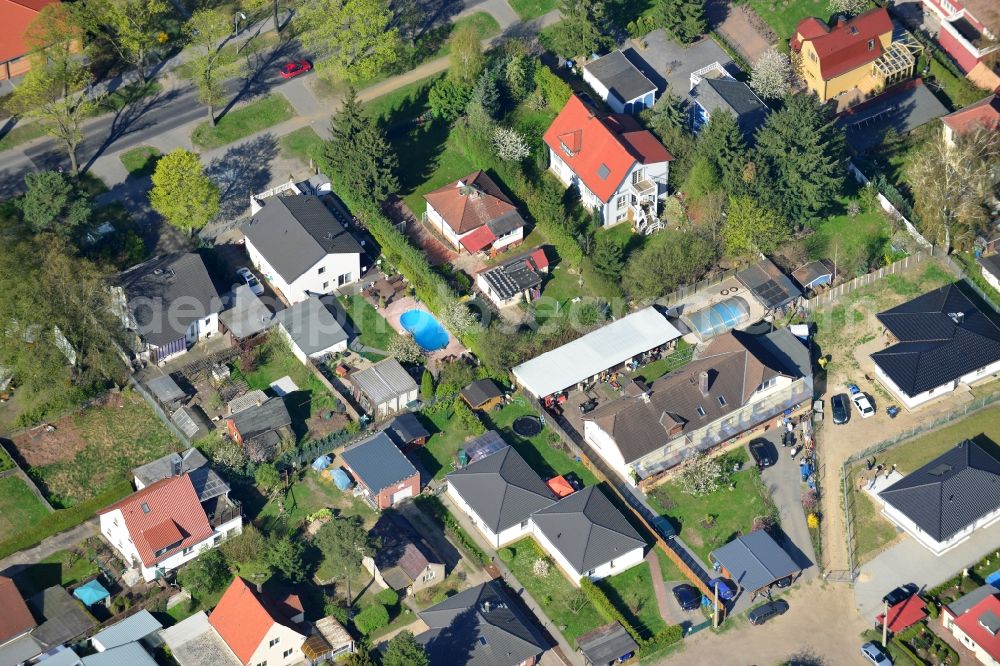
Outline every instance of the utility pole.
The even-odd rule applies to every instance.
[[[714,600],[713,623],[713,628],[718,628],[719,624],[719,601],[718,586],[718,582],[716,579],[714,586]]]
[[[889,620],[888,611],[889,613],[889,607],[888,600],[884,600],[884,615],[882,637],[882,644],[883,648],[887,648],[887,635]]]

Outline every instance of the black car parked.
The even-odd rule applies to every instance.
[[[835,394],[831,400],[831,404],[834,424],[844,424],[848,422],[850,418],[850,402],[846,394]]]
[[[767,467],[773,465],[776,461],[774,455],[772,455],[772,445],[768,440],[759,438],[752,440],[749,444],[749,450],[758,468],[762,470]]]
[[[779,599],[765,604],[751,611],[747,616],[752,625],[761,625],[769,619],[776,616],[783,614],[789,609],[789,605],[784,599]]]
[[[673,595],[683,610],[695,610],[699,608],[702,596],[699,590],[690,584],[681,584],[674,587],[672,591]]]
[[[918,592],[918,586],[912,583],[907,584],[896,588],[883,597],[883,602],[887,602],[890,607],[902,602],[909,598]]]

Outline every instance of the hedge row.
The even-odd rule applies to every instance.
[[[0,542],[0,558],[6,557],[14,553],[36,545],[48,537],[76,526],[95,516],[96,511],[123,498],[132,492],[132,488],[128,480],[123,480],[96,496],[85,502],[69,508],[57,510],[12,536]]]
[[[658,651],[681,640],[683,636],[683,629],[678,625],[671,625],[658,632],[648,639],[643,639],[636,628],[630,623],[599,587],[585,576],[580,582],[582,592],[601,615],[610,622],[618,621],[639,646],[640,655],[647,655]]]
[[[436,496],[421,495],[415,501],[419,507],[427,513],[441,526],[454,537],[470,556],[485,565],[489,564],[491,560],[487,555],[466,532]]]

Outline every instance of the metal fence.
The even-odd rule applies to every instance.
[[[695,283],[681,286],[669,293],[657,299],[655,303],[665,306],[675,305],[679,301],[702,290],[707,289],[726,280],[735,276],[738,270],[734,269],[728,269],[717,273],[714,273],[703,279]]]
[[[915,255],[911,255],[889,265],[872,272],[855,278],[821,293],[812,298],[803,301],[804,306],[810,309],[831,303],[861,288],[877,282],[890,275],[902,273],[919,264],[934,255],[934,249],[918,251]]]

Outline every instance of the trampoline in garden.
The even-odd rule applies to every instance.
[[[515,433],[523,437],[532,437],[538,435],[542,430],[542,424],[540,420],[537,416],[526,416],[519,416],[513,423],[512,427]]]
[[[696,333],[701,340],[705,340],[729,331],[750,319],[750,309],[748,303],[742,298],[738,296],[733,296],[703,309],[684,316],[691,329]]]

